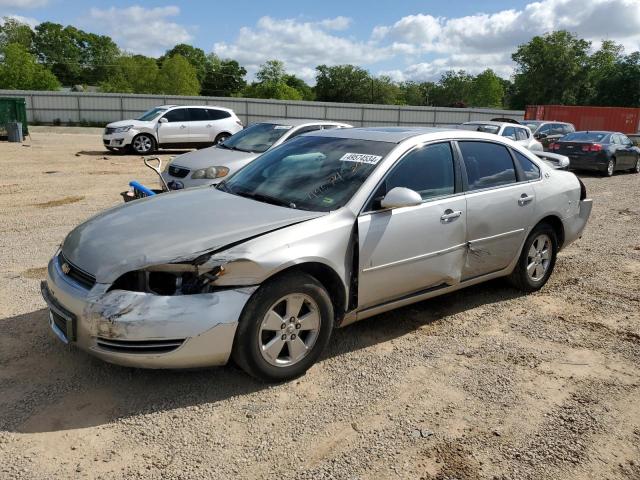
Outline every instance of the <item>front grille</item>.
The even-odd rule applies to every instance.
[[[76,282],[82,286],[87,289],[91,289],[95,285],[96,281],[95,277],[79,268],[70,262],[66,258],[61,251],[58,256],[58,262],[61,269],[66,276],[72,279]],[[68,266],[69,270],[67,274],[64,271],[64,263]]]
[[[175,177],[179,178],[183,178],[187,176],[190,171],[191,170],[178,166],[170,165],[168,170],[169,174]]]
[[[140,354],[159,354],[172,352],[180,347],[184,343],[184,339],[152,340],[129,340],[109,339],[98,336],[96,342],[98,347],[108,351],[117,353]]]
[[[107,135],[114,134],[116,129],[111,127],[106,127],[104,133]]]

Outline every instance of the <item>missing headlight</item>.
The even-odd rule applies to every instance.
[[[224,267],[218,265],[206,273],[198,274],[196,270],[192,271],[183,271],[187,269],[181,266],[177,267],[170,265],[155,266],[153,270],[143,270],[128,272],[117,279],[108,290],[123,290],[148,293],[167,296],[178,295],[186,295],[211,292],[215,288],[211,285],[218,277],[224,273]],[[173,272],[167,270],[183,270]]]

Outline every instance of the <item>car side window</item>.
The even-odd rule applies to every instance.
[[[321,130],[322,129],[322,125],[312,125],[304,127],[303,127],[298,130],[294,132],[288,137],[286,141],[291,140],[291,139],[308,132]]]
[[[575,129],[572,125],[568,124],[564,124],[566,125],[563,125],[563,133],[568,134],[566,133],[571,133],[575,131]]]
[[[505,127],[503,132],[501,136],[509,138],[515,141],[516,139],[516,129],[513,127]]]
[[[529,134],[528,133],[525,129],[521,128],[517,128],[515,129],[516,135],[516,140],[525,140],[529,138]]]
[[[548,135],[551,129],[551,125],[549,124],[545,124],[538,129],[537,133],[540,134],[546,134]]]
[[[230,116],[232,115],[228,112],[223,110],[213,109],[206,109],[208,120],[220,120],[228,118],[232,117]]]
[[[622,144],[626,146],[631,146],[632,144],[631,140],[625,135],[620,134],[619,137]]]
[[[183,122],[187,121],[187,109],[183,108],[174,109],[166,113],[164,116],[170,123],[177,122]]]
[[[459,143],[466,171],[469,190],[475,190],[506,185],[517,182],[515,169],[512,157],[505,146],[487,142],[475,141],[464,141]]]
[[[207,121],[208,117],[206,109],[200,108],[189,108],[188,111],[189,116],[188,120],[191,121]]]
[[[610,136],[610,142],[617,145],[621,144],[620,139],[619,141],[619,136],[615,134],[614,134]]]
[[[374,199],[380,200],[392,189],[396,187],[410,188],[420,194],[423,200],[427,200],[455,193],[455,182],[454,159],[450,143],[446,142],[428,145],[411,151],[394,166],[374,195]]]
[[[525,156],[516,150],[512,150],[524,174],[525,179],[529,181],[536,180],[540,179],[540,170],[538,166],[533,162]]]

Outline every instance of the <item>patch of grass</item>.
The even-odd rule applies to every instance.
[[[78,202],[84,199],[84,196],[70,196],[59,199],[48,201],[49,202],[37,203],[33,205],[40,208],[49,208],[69,204]]]

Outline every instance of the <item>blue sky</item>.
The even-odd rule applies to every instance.
[[[0,0],[0,16],[14,16],[34,24],[43,20],[75,25],[83,29],[112,36],[123,50],[157,56],[176,43],[185,42],[239,61],[252,73],[267,59],[276,58],[283,60],[290,71],[312,82],[316,64],[355,63],[377,74],[386,74],[397,80],[432,80],[446,70],[464,68],[473,74],[491,67],[501,76],[508,77],[514,71],[510,55],[518,46],[535,35],[563,27],[593,41],[595,46],[604,38],[614,39],[624,44],[629,52],[640,47],[640,0],[586,0],[436,1],[398,0],[394,2],[358,0],[309,2],[288,0],[189,1],[139,1],[135,3],[122,1]]]

